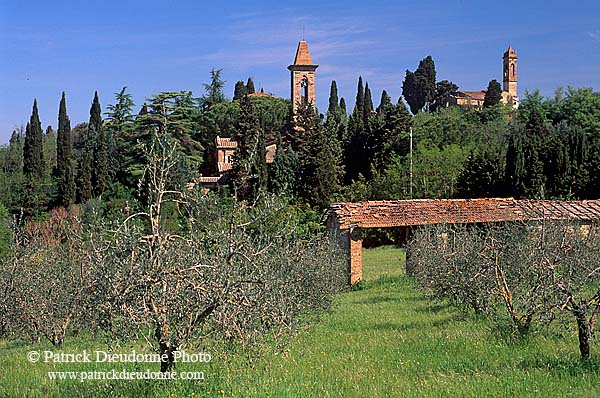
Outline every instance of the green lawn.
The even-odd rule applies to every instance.
[[[48,381],[46,373],[53,365],[28,364],[25,353],[33,349],[45,349],[37,346],[0,345],[0,396],[65,397],[119,397],[123,396],[192,397],[413,397],[600,397],[600,360],[594,359],[588,363],[579,363],[576,337],[571,335],[560,338],[539,334],[522,341],[512,341],[496,331],[492,323],[461,314],[451,307],[427,300],[403,273],[404,254],[401,250],[387,247],[364,251],[364,289],[345,293],[339,296],[331,313],[325,314],[282,347],[267,345],[258,353],[230,355],[227,359],[215,358],[209,365],[181,366],[176,370],[195,369],[205,371],[207,380],[203,382],[148,382],[64,381],[58,384]],[[80,341],[68,341],[65,350],[70,352],[93,346]],[[55,370],[76,370],[78,366],[54,365]],[[110,365],[94,365],[85,369],[99,368],[111,369]]]

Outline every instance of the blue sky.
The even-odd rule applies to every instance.
[[[60,92],[65,91],[72,125],[87,120],[94,90],[98,90],[103,111],[122,87],[127,86],[137,105],[141,105],[146,97],[161,91],[190,90],[198,97],[202,94],[202,84],[208,82],[210,68],[223,68],[226,95],[232,97],[234,83],[252,76],[257,87],[281,97],[289,98],[289,73],[286,68],[293,60],[297,44],[304,34],[314,62],[320,65],[317,71],[317,106],[325,112],[331,79],[337,80],[340,95],[345,97],[349,107],[353,106],[358,75],[369,82],[376,105],[384,88],[397,100],[406,68],[414,70],[422,58],[431,54],[436,64],[438,80],[450,79],[466,90],[484,89],[490,79],[501,80],[501,55],[510,43],[519,54],[519,94],[539,87],[543,95],[551,95],[558,86],[592,87],[600,91],[600,0],[557,1],[551,0],[491,1],[457,0],[435,1],[351,1],[241,1],[203,2],[195,0],[161,1],[42,1],[0,0],[0,143],[7,142],[13,129],[28,121],[34,97],[38,99],[42,124],[56,127]]]

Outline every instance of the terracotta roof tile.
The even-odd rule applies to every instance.
[[[216,140],[216,147],[220,149],[229,148],[233,149],[237,148],[237,142],[232,138],[221,137],[217,136],[215,142]]]
[[[313,65],[311,57],[309,51],[307,43],[305,40],[299,42],[296,54],[294,61],[294,65]]]
[[[385,201],[373,201],[353,203],[340,203],[331,205],[329,211],[329,217],[335,217],[340,224],[340,228],[345,229],[353,225],[360,227],[389,227],[449,223],[469,223],[536,220],[550,219],[555,220],[574,220],[587,222],[600,220],[600,200],[578,201],[556,201],[501,199],[485,198],[487,199],[440,199],[436,200],[424,199]]]

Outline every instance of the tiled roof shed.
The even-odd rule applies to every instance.
[[[372,201],[352,203],[340,203],[331,205],[327,217],[333,217],[339,224],[339,229],[346,229],[352,226],[366,228],[411,226],[446,223],[471,223],[536,220],[550,219],[555,220],[569,220],[585,222],[600,221],[600,200],[576,201],[522,200],[499,198],[488,198],[484,199],[422,199],[387,201]]]
[[[488,198],[484,199],[424,199],[385,201],[372,201],[352,203],[340,203],[331,205],[326,215],[327,227],[332,237],[336,238],[347,253],[349,278],[349,283],[353,284],[362,279],[362,238],[361,229],[383,227],[406,227],[435,224],[467,224],[493,222],[524,221],[563,220],[579,224],[589,224],[600,220],[600,200],[576,201],[560,201],[497,199]]]

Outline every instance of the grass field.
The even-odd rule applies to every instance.
[[[29,364],[26,357],[28,351],[50,349],[46,346],[28,346],[0,343],[0,396],[13,397],[126,397],[130,396],[175,397],[417,397],[600,397],[600,360],[595,358],[586,363],[579,362],[575,336],[554,337],[538,334],[521,341],[515,341],[498,332],[490,321],[467,316],[444,304],[429,301],[415,287],[412,281],[403,274],[403,251],[387,247],[364,251],[364,289],[341,294],[336,300],[334,308],[281,347],[267,344],[259,350],[231,355],[227,358],[215,358],[208,364],[188,366],[180,365],[177,370],[201,370],[207,374],[204,382],[175,381],[169,382],[48,381],[48,370],[75,370],[110,369],[114,367],[106,364],[72,365]],[[103,348],[88,342],[69,340],[64,348],[67,353]],[[595,349],[592,357],[600,355]]]

